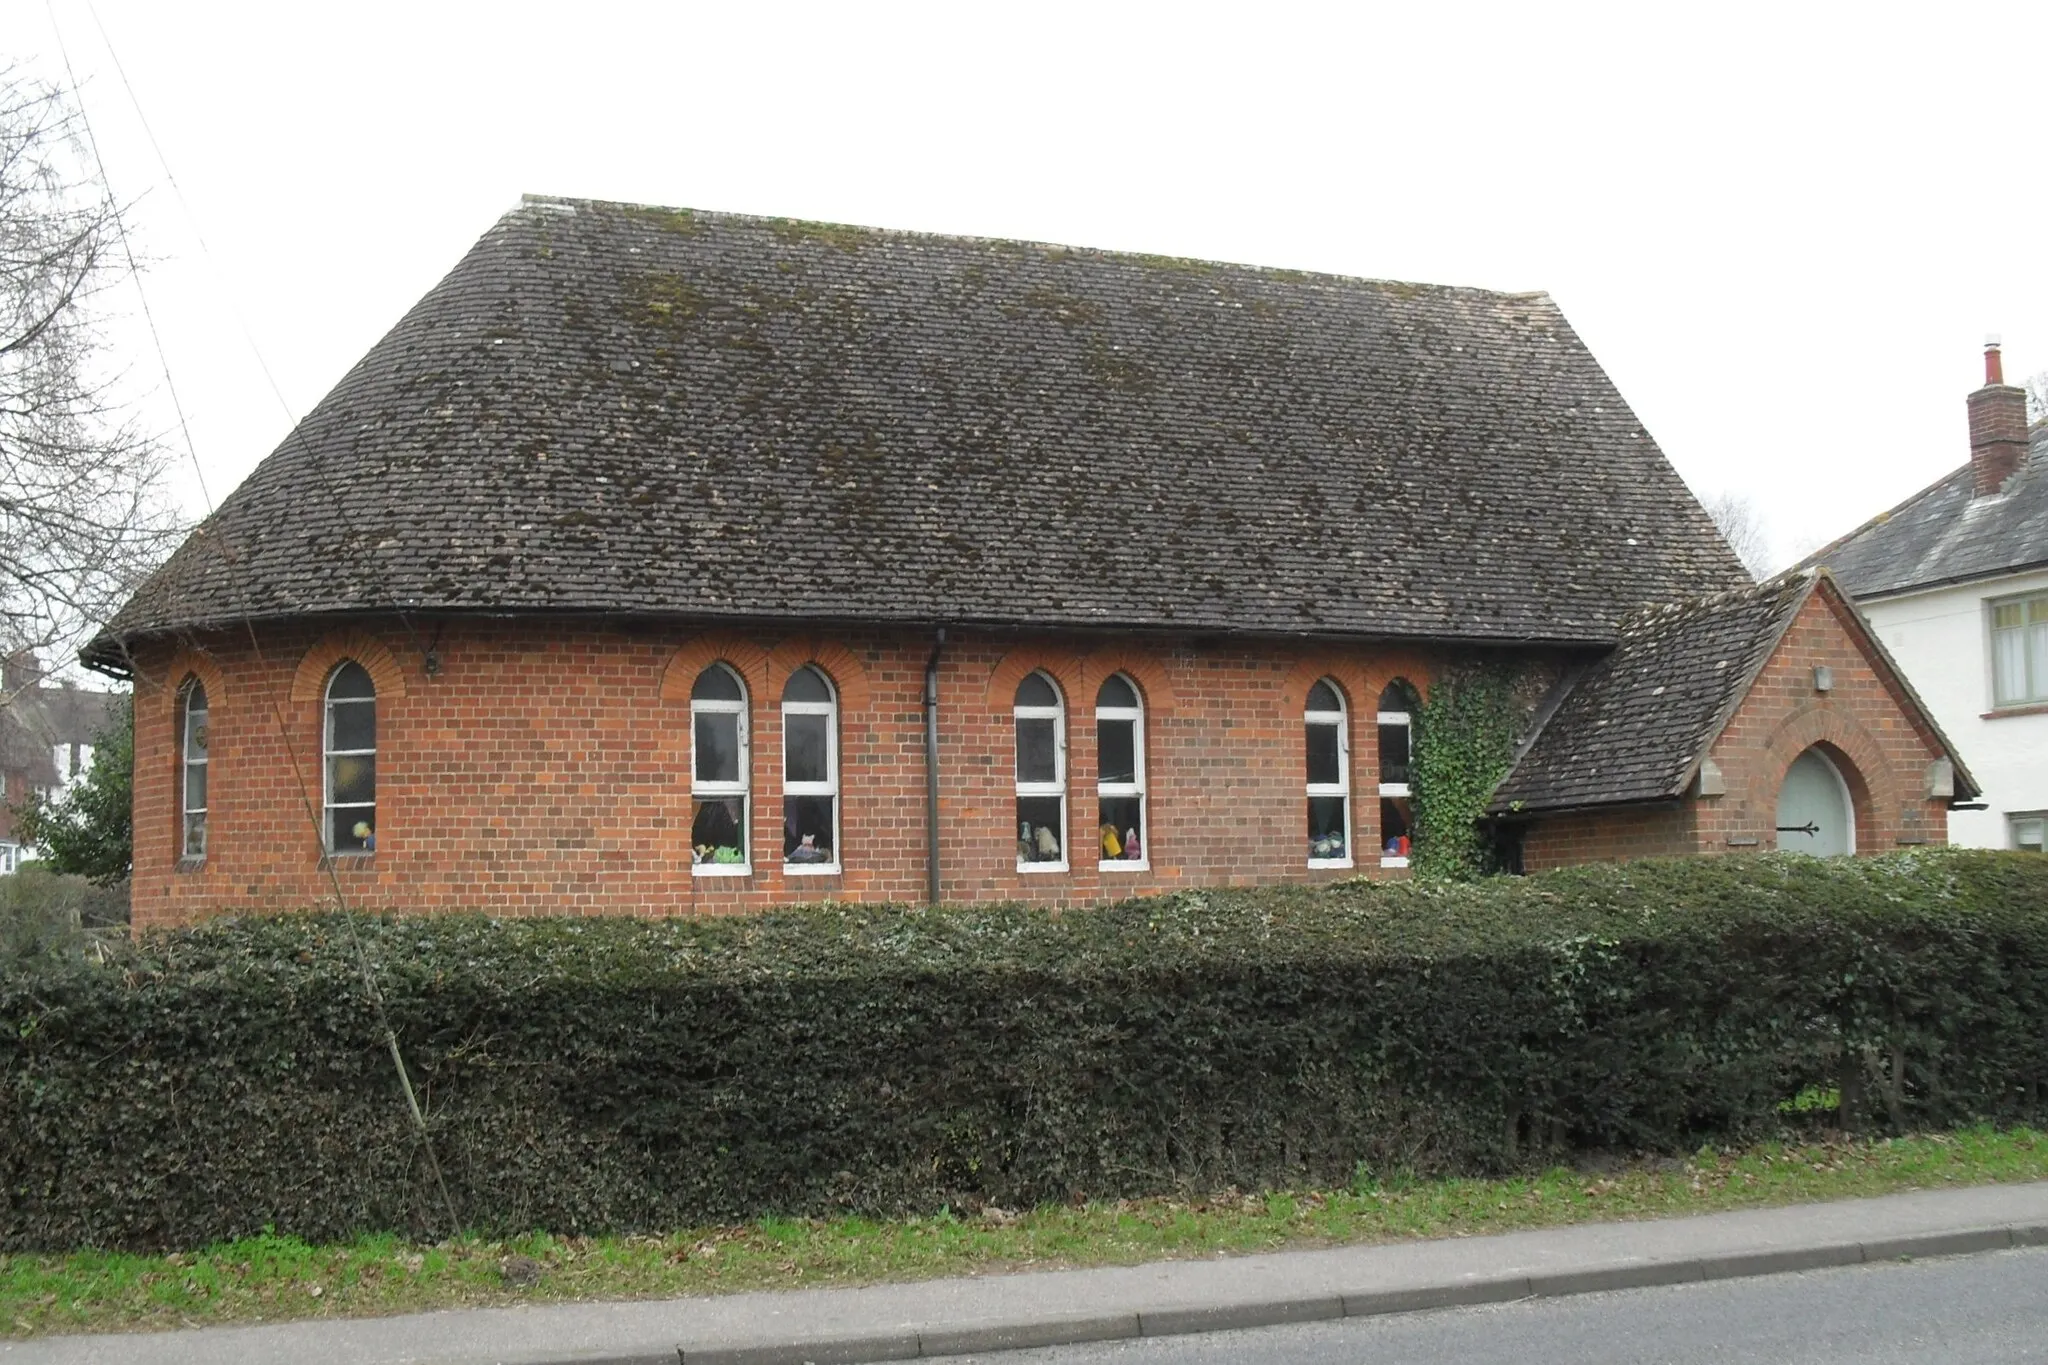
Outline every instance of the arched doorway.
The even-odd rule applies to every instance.
[[[1817,745],[1804,750],[1792,763],[1780,788],[1776,807],[1777,847],[1781,850],[1821,856],[1844,856],[1856,852],[1854,806],[1850,791],[1836,762]]]

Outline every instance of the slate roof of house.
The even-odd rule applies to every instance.
[[[117,694],[42,681],[42,670],[32,655],[22,653],[0,662],[0,796],[19,786],[35,789],[57,788],[62,778],[56,760],[56,747],[92,743],[108,723],[120,698]],[[0,800],[0,840],[13,840],[13,812]]]
[[[1826,565],[1854,597],[1866,599],[2048,566],[2048,422],[2036,423],[2030,432],[2029,455],[1996,497],[1974,498],[1972,469],[1966,465],[1805,559],[1801,567]]]
[[[564,200],[529,199],[510,213],[362,360],[108,625],[87,658],[117,667],[122,639],[255,619],[377,610],[595,612],[661,616],[1245,631],[1280,634],[1607,642],[1635,607],[1731,586],[1743,573],[1708,519],[1548,296],[1383,282],[1057,247]]]
[[[1490,800],[1489,811],[1498,815],[1661,801],[1683,796],[1710,749],[1805,602],[1815,591],[1827,591],[1852,619],[1874,666],[1899,688],[1908,711],[1929,728],[1954,765],[1957,798],[1977,795],[1980,790],[1926,707],[1842,590],[1825,570],[1791,569],[1765,582],[1676,604],[1646,607],[1625,622],[1616,648],[1559,686],[1563,694]]]

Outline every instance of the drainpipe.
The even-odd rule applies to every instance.
[[[927,901],[935,906],[940,900],[940,836],[938,746],[938,673],[941,654],[946,637],[945,628],[939,628],[925,668],[923,702],[925,728],[924,741],[927,788],[928,860]]]

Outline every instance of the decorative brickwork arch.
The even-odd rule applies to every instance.
[[[826,675],[837,691],[842,716],[864,717],[869,699],[869,682],[865,666],[854,652],[839,641],[823,637],[801,636],[782,641],[767,653],[764,697],[778,702],[791,675],[807,665],[815,665]]]
[[[682,645],[663,670],[660,686],[662,700],[688,704],[695,682],[705,669],[714,663],[725,663],[740,675],[748,690],[750,709],[777,695],[769,689],[769,655],[767,650],[754,641],[732,633],[719,631],[700,635]]]
[[[1052,679],[1061,692],[1070,717],[1083,701],[1075,691],[1078,670],[1071,654],[1053,647],[1037,646],[1021,646],[1002,658],[991,671],[986,693],[989,711],[1007,719],[1015,705],[1018,685],[1031,673],[1041,671]],[[1092,709],[1092,699],[1084,703]]]
[[[226,692],[223,676],[216,661],[202,649],[180,649],[171,657],[160,679],[147,682],[137,673],[137,693],[146,695],[145,705],[175,718],[187,683],[195,679],[205,688],[210,706],[218,707]]]
[[[1316,654],[1296,660],[1281,683],[1280,710],[1283,715],[1298,717],[1307,700],[1309,692],[1319,681],[1328,680],[1339,689],[1354,727],[1361,707],[1370,703],[1371,697],[1361,691],[1363,675],[1355,661],[1333,654]]]
[[[1822,703],[1810,703],[1794,711],[1774,728],[1750,774],[1747,784],[1751,810],[1766,812],[1776,809],[1777,795],[1793,763],[1811,746],[1823,746],[1849,791],[1863,848],[1878,847],[1873,836],[1898,804],[1891,771],[1878,744],[1862,726],[1839,708]]]
[[[1398,680],[1406,682],[1413,690],[1418,702],[1426,700],[1429,689],[1435,679],[1436,669],[1421,657],[1413,654],[1375,656],[1364,672],[1360,697],[1366,705],[1376,709],[1381,695],[1389,685]]]
[[[302,658],[296,670],[289,696],[294,703],[317,702],[323,699],[328,677],[338,665],[347,660],[355,660],[369,673],[380,699],[407,695],[404,672],[390,649],[379,639],[360,631],[345,631],[328,635],[312,646]]]
[[[1135,684],[1148,717],[1158,719],[1170,717],[1174,712],[1174,693],[1165,668],[1159,659],[1135,652],[1111,650],[1087,656],[1081,661],[1080,694],[1072,699],[1074,706],[1084,714],[1092,713],[1096,696],[1104,682],[1114,675],[1121,673]]]

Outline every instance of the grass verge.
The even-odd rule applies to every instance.
[[[1494,1233],[1591,1221],[1661,1217],[1941,1187],[2048,1179],[2048,1137],[2031,1129],[1986,1129],[1873,1141],[1825,1141],[1630,1163],[1597,1173],[1565,1168],[1508,1179],[1376,1180],[1364,1173],[1351,1189],[1132,1201],[894,1220],[777,1220],[640,1237],[461,1239],[425,1246],[380,1236],[324,1247],[268,1235],[185,1253],[152,1256],[101,1252],[0,1256],[0,1336],[190,1326],[298,1318],[357,1316],[515,1302],[637,1298],[860,1283],[1035,1268],[1117,1264],[1308,1246]]]

